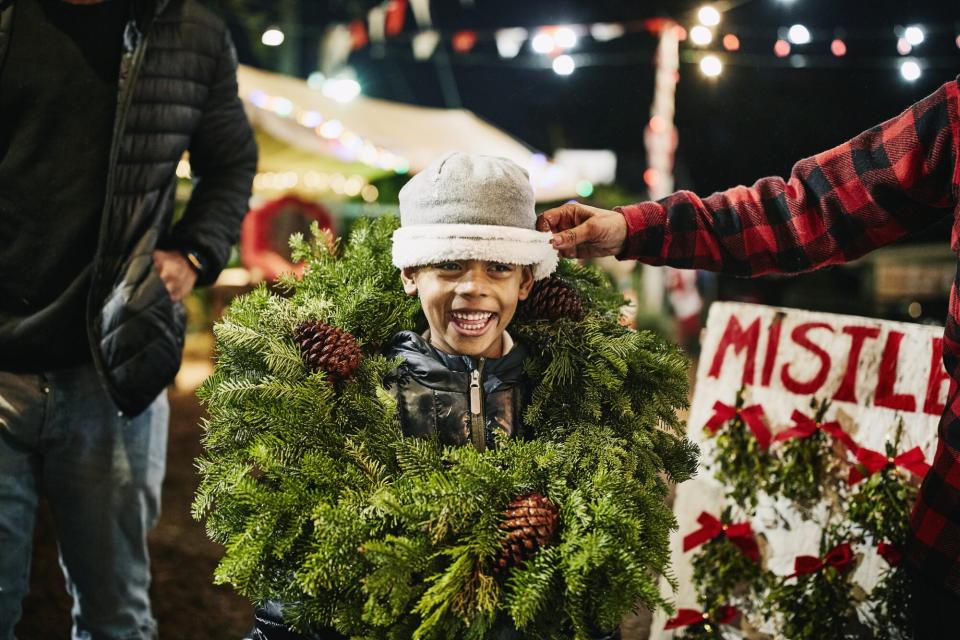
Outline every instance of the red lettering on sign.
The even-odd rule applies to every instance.
[[[942,353],[943,339],[935,336],[932,341],[930,368],[923,410],[926,413],[933,415],[941,415],[945,408],[945,404],[939,402],[943,382],[949,380],[947,397],[951,399],[956,391],[956,381],[950,377],[943,366]]]
[[[846,369],[840,384],[832,399],[856,404],[857,400],[855,391],[859,361],[863,345],[866,339],[876,339],[881,331],[877,327],[845,326],[842,331],[846,334],[851,336],[851,344],[848,352]]]
[[[799,324],[791,333],[791,339],[799,346],[809,351],[820,360],[820,369],[809,381],[801,382],[792,377],[789,371],[789,363],[784,364],[781,370],[781,380],[785,388],[796,394],[807,395],[815,393],[824,383],[829,373],[831,361],[829,354],[819,346],[811,341],[806,333],[814,329],[825,329],[833,333],[833,327],[827,323],[817,322]]]
[[[738,354],[746,349],[746,356],[743,374],[743,385],[753,385],[755,359],[760,331],[760,317],[756,318],[744,331],[736,315],[731,315],[719,343],[708,374],[710,377],[719,378],[726,352],[730,346]]]
[[[898,360],[900,345],[904,337],[902,332],[890,331],[882,354],[874,400],[875,405],[892,409],[906,411],[916,411],[916,399],[910,394],[901,394],[895,393],[895,387],[897,376]]]
[[[777,354],[782,326],[783,313],[778,313],[771,324],[768,333],[768,340],[762,372],[761,385],[769,388],[769,386]]]

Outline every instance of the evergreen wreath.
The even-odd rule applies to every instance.
[[[677,348],[650,333],[628,330],[617,323],[622,298],[599,271],[563,260],[552,286],[564,283],[582,302],[583,318],[543,319],[519,312],[509,331],[530,348],[524,374],[535,383],[524,418],[538,436],[531,441],[501,440],[495,449],[480,453],[469,447],[445,448],[433,441],[402,437],[393,399],[380,381],[398,363],[380,354],[385,344],[397,331],[426,328],[417,298],[405,295],[389,256],[395,217],[358,223],[345,245],[330,242],[315,226],[312,239],[291,238],[294,260],[307,262],[304,278],[285,277],[278,283],[287,295],[276,295],[263,286],[235,300],[217,326],[216,370],[197,392],[208,410],[193,517],[204,520],[209,536],[226,547],[214,578],[258,603],[272,597],[284,601],[288,622],[304,631],[315,625],[331,626],[356,639],[484,639],[501,622],[513,623],[525,638],[585,638],[616,627],[624,615],[639,606],[671,609],[658,588],[659,577],[670,577],[668,535],[677,523],[665,502],[666,478],[679,483],[695,473],[697,447],[686,439],[676,410],[687,405],[687,361]],[[537,493],[548,514],[555,504],[559,514],[556,530],[530,558],[504,571],[494,571],[508,534],[504,527],[508,504]],[[326,362],[349,364],[344,375],[328,375]],[[323,351],[324,335],[334,335],[337,345]]]

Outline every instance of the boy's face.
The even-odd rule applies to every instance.
[[[502,353],[502,335],[514,315],[518,302],[527,298],[534,283],[531,267],[478,260],[458,260],[423,267],[402,269],[401,276],[406,294],[418,294],[430,328],[431,344],[446,353],[479,357],[500,357]]]

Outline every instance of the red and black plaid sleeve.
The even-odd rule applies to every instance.
[[[837,147],[797,163],[788,180],[766,177],[750,187],[738,187],[701,199],[689,192],[679,192],[659,201],[621,207],[628,226],[628,242],[623,255],[653,264],[713,270],[746,276],[774,272],[797,272],[851,260],[925,226],[946,215],[953,215],[952,247],[960,254],[960,222],[957,217],[960,176],[960,89],[954,80],[894,118]],[[912,514],[912,534],[907,560],[930,580],[960,595],[960,394],[954,384],[940,423],[938,445],[931,470],[926,476]],[[943,343],[944,363],[954,382],[960,382],[960,270],[951,293]]]
[[[703,269],[748,276],[774,272],[793,273],[851,260],[951,214],[956,202],[958,126],[958,85],[954,80],[901,114],[837,147],[796,163],[788,180],[776,177],[763,178],[750,187],[740,186],[702,198],[683,190],[657,202],[647,202],[618,208],[628,223],[628,240],[622,258],[634,258],[650,264]]]

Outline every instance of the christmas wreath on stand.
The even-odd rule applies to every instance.
[[[285,297],[262,288],[235,300],[215,331],[218,341],[216,370],[198,392],[208,411],[194,514],[226,551],[214,577],[255,601],[282,599],[288,621],[304,631],[315,625],[331,626],[354,638],[431,639],[484,638],[505,619],[527,638],[588,638],[616,627],[624,615],[639,606],[671,608],[658,589],[658,578],[670,575],[668,536],[676,521],[665,503],[666,478],[679,483],[694,474],[697,449],[686,438],[675,410],[687,404],[686,360],[677,348],[648,333],[631,331],[617,324],[622,298],[599,272],[567,261],[524,302],[509,331],[530,348],[524,374],[535,384],[523,418],[537,433],[531,441],[500,441],[495,449],[445,448],[433,441],[402,437],[395,414],[395,402],[380,381],[397,364],[379,353],[397,331],[424,328],[418,300],[405,295],[389,254],[395,218],[358,224],[345,246],[330,245],[317,229],[312,240],[291,239],[295,259],[307,262],[303,279],[284,278]]]

